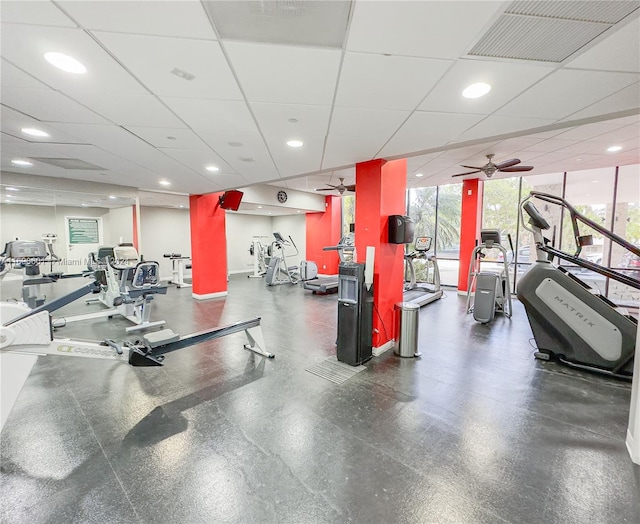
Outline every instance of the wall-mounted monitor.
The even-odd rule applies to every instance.
[[[243,196],[243,192],[236,190],[229,190],[224,193],[220,198],[219,202],[221,208],[228,210],[237,211],[239,208]]]

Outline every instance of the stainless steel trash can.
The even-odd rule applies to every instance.
[[[418,349],[419,316],[420,306],[409,302],[401,302],[394,305],[396,320],[398,339],[396,343],[394,352],[401,357],[413,357],[422,356]]]

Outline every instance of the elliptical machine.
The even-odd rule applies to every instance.
[[[443,294],[441,287],[440,274],[437,259],[434,255],[427,254],[431,247],[432,241],[432,237],[417,237],[415,240],[415,251],[404,255],[405,265],[405,274],[409,277],[404,286],[403,297],[403,301],[416,304],[421,307],[441,298]],[[426,260],[427,275],[432,275],[432,283],[430,288],[427,282],[417,282],[415,267],[415,259],[422,259]]]
[[[474,319],[483,324],[493,321],[496,313],[501,313],[510,318],[512,313],[511,287],[510,287],[508,254],[501,242],[499,230],[494,229],[481,230],[481,243],[475,247],[472,253],[468,276],[466,309],[468,313],[473,313]],[[497,271],[482,271],[481,266],[482,259],[486,257],[485,251],[490,249],[498,249],[502,255],[502,267]],[[513,248],[510,235],[508,237],[513,254]],[[472,294],[475,288],[475,295]]]
[[[297,256],[299,252],[290,235],[288,240],[284,239],[278,231],[273,233],[275,240],[271,246],[272,255],[268,265],[265,280],[267,286],[271,286],[289,283],[296,284],[301,280],[299,266],[289,266],[286,260],[286,248],[292,246],[295,250],[295,254],[288,256]]]
[[[636,289],[640,289],[640,281],[613,269],[579,258],[582,247],[592,242],[592,235],[580,235],[579,223],[586,225],[627,251],[640,257],[640,249],[580,213],[564,199],[554,195],[533,191],[520,205],[523,227],[534,235],[538,261],[519,279],[517,295],[525,307],[537,347],[536,358],[542,360],[556,360],[569,366],[627,380],[632,379],[637,327],[637,321],[605,297],[596,293],[585,283],[563,268],[552,264],[553,258],[557,257],[620,282]],[[551,227],[532,202],[533,198],[564,207],[568,212],[572,223],[576,248],[575,254],[566,253],[555,248],[541,233]],[[525,222],[523,211],[529,217]]]

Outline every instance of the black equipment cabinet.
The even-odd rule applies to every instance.
[[[372,358],[373,303],[373,291],[366,288],[364,274],[365,264],[348,262],[339,264],[338,312],[337,360],[356,367]]]

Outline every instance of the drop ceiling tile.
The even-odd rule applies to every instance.
[[[424,2],[375,2],[365,1],[355,3],[347,44],[347,50],[374,53],[439,58],[455,59],[467,52],[505,7],[505,3],[488,1]]]
[[[621,111],[632,110],[636,110],[640,108],[640,82],[631,85],[603,99],[588,106],[581,110],[574,113],[563,119],[563,121],[569,121],[577,119],[587,118],[615,113]]]
[[[324,135],[318,137],[304,136],[304,146],[299,148],[292,148],[287,146],[281,135],[269,136],[268,134],[265,138],[272,157],[277,167],[281,177],[285,177],[303,174],[320,170],[322,156],[324,145]]]
[[[131,126],[185,128],[185,124],[155,97],[149,94],[139,95],[120,95],[116,94],[106,97],[101,93],[82,93],[74,96],[76,100],[101,115],[112,123],[124,126]]]
[[[486,137],[492,137],[519,132],[525,130],[533,130],[554,123],[553,119],[531,118],[514,118],[503,116],[490,115],[457,137],[455,142],[461,142],[478,139]]]
[[[208,148],[205,147],[200,149],[189,149],[163,148],[162,152],[168,155],[194,171],[214,181],[219,174],[236,174],[233,168],[228,164],[218,155]],[[221,171],[213,173],[205,170],[205,166],[214,165]]]
[[[555,138],[551,138],[539,142],[521,150],[524,152],[532,152],[549,153],[554,152],[574,145],[579,141],[575,140],[571,140]]]
[[[48,1],[2,0],[1,7],[1,17],[3,23],[8,23],[29,24],[47,26],[76,27],[75,23],[57,7],[52,2]]]
[[[197,130],[210,130],[220,132],[224,131],[246,133],[255,133],[257,128],[245,102],[241,101],[225,101],[183,98],[163,97],[163,102],[190,127]]]
[[[607,38],[597,43],[575,58],[565,63],[566,67],[605,71],[623,71],[640,73],[640,18],[636,19],[619,28],[615,27],[607,32]]]
[[[467,59],[461,59],[448,71],[419,107],[420,110],[461,113],[490,114],[517,96],[531,85],[552,72],[554,68],[543,65],[534,65],[511,62],[492,62]],[[472,99],[463,98],[462,92],[467,86],[479,82],[483,82],[492,86],[491,91],[483,97]]]
[[[517,117],[546,118],[558,121],[581,110],[618,91],[638,81],[639,75],[630,73],[611,73],[577,70],[560,70],[551,74],[497,111],[496,115]],[[585,85],[589,85],[589,89],[584,89]]]
[[[92,1],[62,1],[57,4],[68,13],[83,27],[90,30],[108,31],[112,32],[181,37],[200,39],[216,39],[213,29],[200,2],[170,1],[128,1],[124,2]],[[126,10],[126,16],[122,15]]]
[[[340,50],[295,47],[274,45],[263,45],[235,42],[226,42],[225,47],[248,102],[263,102],[317,105],[328,105],[332,103],[341,55]]]
[[[129,131],[142,139],[146,142],[157,148],[202,149],[206,146],[200,137],[190,129],[178,128],[156,128],[140,126],[125,126]]]
[[[7,133],[30,143],[36,144],[41,143],[43,144],[56,142],[61,143],[87,143],[85,139],[65,132],[57,128],[51,123],[43,123],[6,106],[0,106],[0,127],[3,133]],[[20,131],[26,127],[34,127],[48,133],[50,137],[35,137],[26,135]]]
[[[105,46],[121,62],[152,92],[160,96],[205,99],[240,100],[242,96],[218,43],[214,41],[110,33],[102,32],[93,33]],[[172,73],[176,68],[194,76],[191,81]]]
[[[555,136],[560,139],[579,140],[587,140],[619,129],[621,126],[606,122],[599,122],[597,123],[587,124],[574,128],[569,129]]]
[[[381,157],[394,156],[436,148],[443,147],[483,118],[481,115],[423,112],[415,111],[389,142],[385,145],[380,153]]]
[[[49,89],[40,89],[9,87],[2,87],[2,103],[14,109],[41,121],[48,122],[55,122],[64,121],[78,123],[109,124],[106,120],[94,112],[57,91]]]
[[[335,107],[331,121],[330,136],[335,137],[358,137],[363,140],[369,140],[376,148],[387,142],[410,115],[410,111],[399,111],[341,107]]]
[[[217,154],[250,184],[281,178],[262,138],[257,131],[253,133],[221,132],[205,130],[198,130],[198,134],[213,151]]]
[[[34,26],[15,24],[2,24],[1,45],[2,43],[2,56],[24,71],[38,78],[50,87],[72,96],[76,93],[94,92],[116,94],[145,94],[142,86],[90,37],[82,29]],[[88,73],[81,75],[69,74],[50,65],[44,58],[44,54],[53,50],[59,51],[74,57],[86,66]]]
[[[336,169],[366,161],[376,158],[377,153],[384,144],[380,143],[377,144],[363,138],[357,137],[341,137],[330,135],[327,139],[325,151],[322,162],[322,169]]]
[[[263,134],[271,136],[279,135],[283,138],[290,139],[298,137],[326,135],[332,106],[290,104],[259,103],[255,102],[250,104],[253,113]],[[290,119],[296,120],[292,123]]]
[[[158,174],[158,178],[165,176],[170,180],[179,180],[182,176],[188,177],[193,176],[193,172],[181,164],[174,161],[139,138],[125,129],[115,125],[103,126],[76,124],[56,124],[55,127],[71,134],[82,136],[88,141],[96,146],[121,157],[143,168]]]
[[[6,87],[28,88],[43,89],[47,89],[48,86],[24,72],[6,60],[2,59],[0,67],[0,85],[3,89]]]
[[[399,56],[387,56],[359,53],[346,53],[342,67],[336,99],[336,106],[402,110],[414,110],[421,101],[453,63],[452,61]]]

